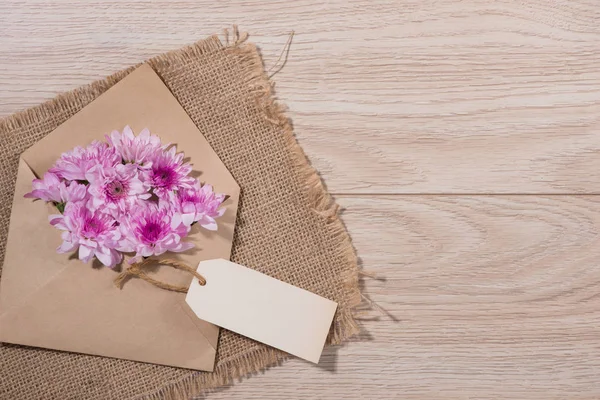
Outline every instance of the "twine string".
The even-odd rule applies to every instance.
[[[148,258],[140,262],[131,265],[117,276],[114,281],[115,286],[120,289],[122,288],[126,280],[132,277],[137,277],[159,288],[167,290],[185,293],[188,291],[188,287],[173,285],[153,278],[146,274],[143,269],[146,266],[150,264],[166,265],[192,274],[197,279],[202,287],[206,284],[206,279],[193,268],[183,262],[173,259],[163,259],[159,260]]]

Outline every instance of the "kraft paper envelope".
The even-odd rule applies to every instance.
[[[0,341],[18,344],[209,371],[213,369],[216,352],[219,328],[197,318],[185,302],[185,294],[160,289],[140,279],[131,278],[120,291],[112,284],[117,272],[97,264],[86,264],[67,254],[56,254],[56,248],[61,243],[60,232],[48,224],[48,215],[57,211],[43,202],[22,198],[31,190],[31,179],[42,176],[62,153],[78,145],[84,146],[114,130],[121,130],[129,124],[136,134],[145,128],[160,136],[163,142],[177,144],[178,151],[183,151],[192,164],[201,181],[212,184],[216,191],[232,196],[224,203],[227,212],[219,220],[219,231],[210,232],[195,225],[187,239],[195,243],[196,248],[176,256],[195,268],[201,260],[220,258],[229,259],[239,196],[239,187],[192,121],[160,79],[148,65],[144,64],[24,153],[20,160],[0,288]],[[175,285],[190,285],[191,275],[163,266],[156,269],[156,276]]]

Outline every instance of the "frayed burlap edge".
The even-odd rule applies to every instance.
[[[248,34],[240,34],[234,26],[232,43],[226,30],[226,46],[215,35],[189,46],[157,56],[147,61],[154,68],[165,62],[193,60],[195,56],[205,54],[212,51],[229,51],[239,56],[241,60],[246,81],[256,98],[257,104],[264,115],[265,119],[281,129],[287,141],[287,146],[297,171],[299,180],[306,188],[312,208],[327,221],[327,227],[331,235],[338,243],[338,250],[347,264],[344,280],[345,301],[338,309],[327,343],[333,345],[342,343],[360,331],[354,315],[356,309],[361,302],[361,295],[358,282],[358,260],[349,236],[339,216],[339,207],[326,190],[318,173],[311,165],[303,150],[297,142],[290,122],[284,113],[284,107],[275,101],[272,85],[265,71],[260,54],[255,45],[244,42]],[[247,353],[234,359],[222,360],[212,373],[194,373],[180,380],[166,383],[161,389],[140,395],[138,399],[157,400],[187,400],[217,387],[225,385],[237,379],[255,374],[269,367],[276,365],[289,358],[288,354],[275,349],[262,347],[250,349]],[[139,64],[81,88],[68,92],[38,106],[0,120],[0,139],[15,129],[62,112],[66,112],[74,106],[80,108],[88,104],[134,70]]]

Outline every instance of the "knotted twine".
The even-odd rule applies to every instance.
[[[180,261],[173,259],[157,259],[147,258],[139,262],[133,264],[122,272],[115,278],[114,283],[117,288],[121,289],[125,281],[126,280],[131,277],[137,277],[159,288],[172,291],[187,293],[189,288],[185,286],[178,286],[174,285],[154,279],[145,273],[143,269],[146,265],[153,264],[166,265],[184,271],[188,272],[198,279],[201,286],[206,285],[206,279],[190,266]]]

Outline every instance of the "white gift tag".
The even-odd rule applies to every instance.
[[[206,321],[312,362],[318,363],[328,333],[337,307],[337,303],[268,276],[256,271],[223,259],[217,259],[200,262],[197,270],[207,281],[203,287],[194,278],[185,300],[197,316]]]

